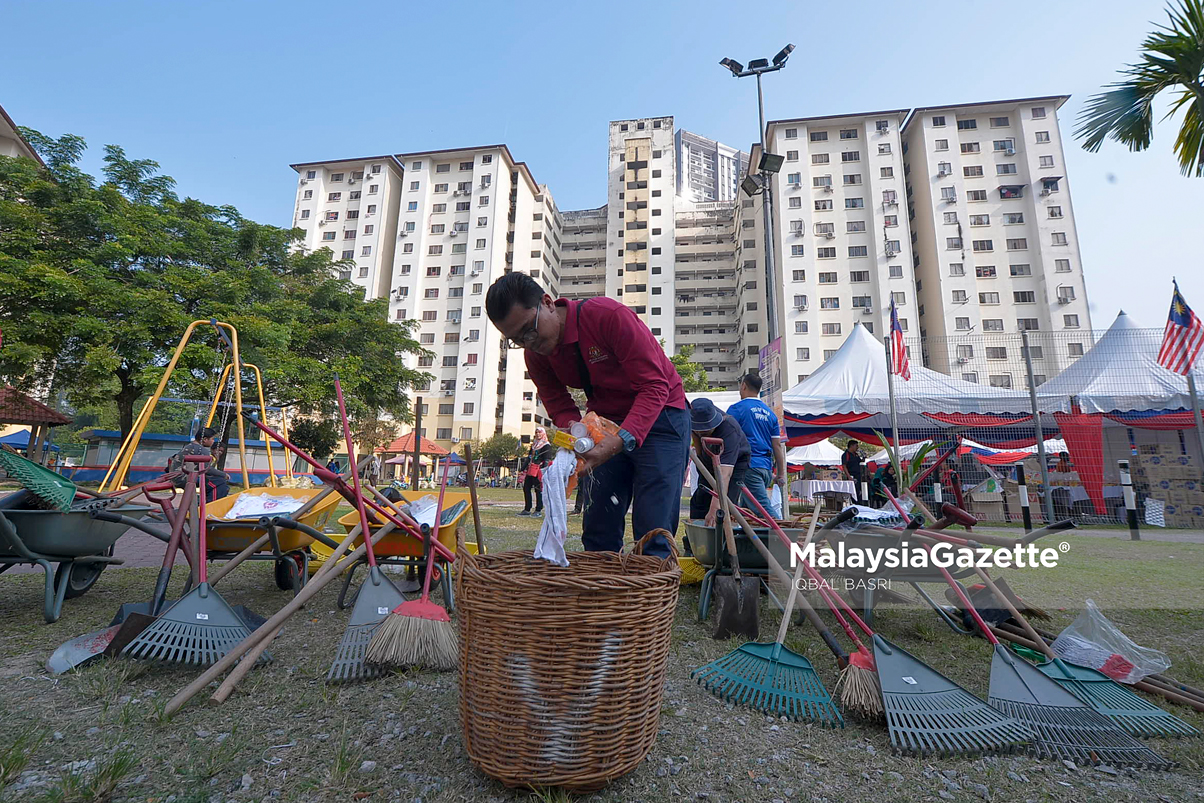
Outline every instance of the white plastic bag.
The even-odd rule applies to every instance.
[[[406,512],[420,525],[427,525],[434,529],[436,516],[438,512],[438,498],[434,495],[426,495],[406,505]]]
[[[1058,656],[1069,662],[1093,668],[1119,682],[1133,684],[1151,674],[1165,672],[1171,664],[1167,656],[1158,650],[1142,647],[1133,642],[1106,618],[1091,599],[1087,599],[1085,609],[1073,623],[1059,634],[1050,646]]]
[[[769,512],[778,519],[782,519],[782,496],[781,487],[775,483],[770,490],[769,496],[770,506]]]
[[[221,519],[230,520],[247,518],[256,519],[266,515],[285,515],[299,509],[307,502],[306,498],[264,493],[259,494],[244,492],[239,494],[233,505]]]
[[[566,491],[568,479],[576,469],[577,455],[567,450],[559,449],[551,465],[543,470],[544,520],[539,534],[533,556],[563,567],[569,566],[564,546],[567,536],[567,508]]]

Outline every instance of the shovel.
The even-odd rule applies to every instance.
[[[718,575],[715,579],[713,590],[715,594],[715,617],[712,637],[717,640],[738,636],[751,641],[757,641],[759,636],[759,580],[754,577],[745,577],[741,575],[734,534],[731,522],[727,486],[722,470],[716,458],[715,476],[720,506],[717,512],[716,527],[722,527],[725,543],[732,569],[732,575]],[[723,444],[722,438],[702,438],[703,446],[717,458]]]

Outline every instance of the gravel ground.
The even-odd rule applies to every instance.
[[[152,587],[154,568],[110,569],[85,597],[67,602],[62,620],[51,626],[40,621],[40,576],[0,577],[0,786],[11,800],[122,800],[152,803],[351,800],[452,801],[568,800],[559,790],[510,791],[474,770],[461,749],[455,674],[405,673],[350,687],[328,687],[323,679],[347,619],[329,588],[292,621],[272,649],[276,661],[253,672],[223,707],[196,700],[171,720],[162,716],[163,703],[197,674],[192,669],[113,661],[54,679],[41,669],[48,652],[67,638],[105,626],[119,602],[143,599]],[[676,619],[659,736],[648,758],[636,771],[584,800],[833,801],[874,799],[918,801],[1204,801],[1204,740],[1152,741],[1150,746],[1181,764],[1174,772],[1155,773],[1077,766],[1018,757],[923,760],[892,755],[884,726],[853,721],[837,731],[776,719],[723,704],[689,679],[690,670],[731,650],[737,642],[714,642],[697,619],[698,586],[683,588]],[[990,650],[984,642],[953,635],[930,612],[904,605],[879,609],[877,625],[892,640],[983,697],[987,690]],[[1204,667],[1192,650],[1204,640],[1204,615],[1197,609],[1146,616],[1123,610],[1121,623],[1135,640],[1166,649],[1177,664],[1171,675],[1204,687]],[[250,564],[232,573],[220,588],[226,599],[268,615],[289,599],[274,587],[270,564]],[[538,521],[517,517],[510,507],[485,507],[486,541],[495,548],[530,548]],[[835,665],[808,627],[795,626],[786,645],[810,657],[830,690],[836,681]],[[763,599],[761,632],[767,641],[776,630],[779,614]],[[1150,581],[1135,552],[1126,568],[1135,588]],[[1076,613],[1050,603],[1056,631]],[[1034,597],[1041,593],[1009,573],[1013,587]],[[1204,717],[1176,708],[1173,712],[1204,729]],[[490,491],[493,501],[510,502],[514,492]]]

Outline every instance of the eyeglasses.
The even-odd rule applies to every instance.
[[[519,335],[518,338],[507,338],[509,345],[516,348],[525,348],[535,342],[538,338],[538,323],[542,303],[536,307],[536,312],[532,324]]]

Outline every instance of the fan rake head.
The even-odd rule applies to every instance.
[[[845,722],[809,660],[777,644],[747,643],[719,659],[694,670],[692,676],[709,691],[726,701],[768,714],[788,717],[794,720],[807,720],[826,727],[843,727]]]

